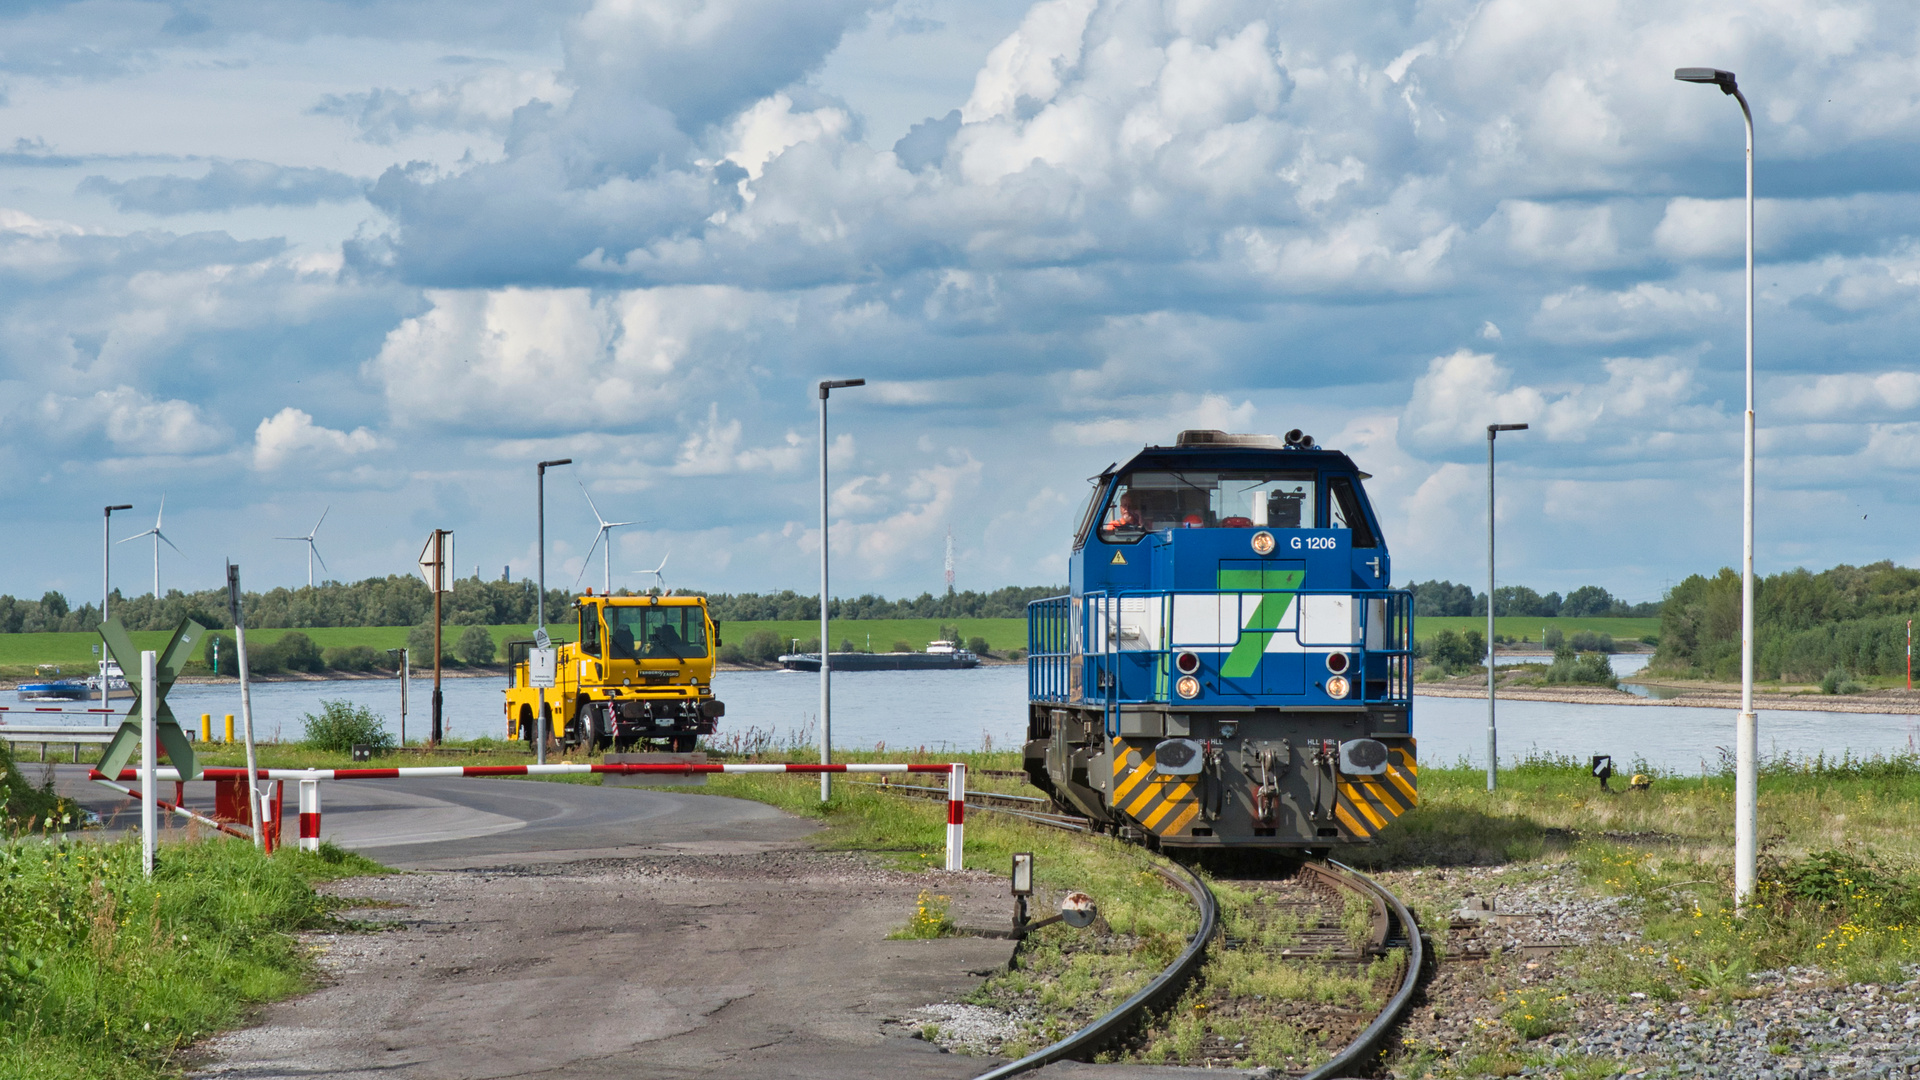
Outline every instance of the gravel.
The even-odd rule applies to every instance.
[[[1428,934],[1443,936],[1431,913],[1450,912],[1442,963],[1401,1034],[1405,1049],[1432,1051],[1459,1066],[1471,1055],[1508,1046],[1520,1060],[1554,1063],[1523,1065],[1518,1075],[1531,1077],[1738,1078],[1745,1080],[1849,1080],[1853,1078],[1920,1077],[1920,967],[1899,985],[1849,984],[1833,973],[1800,968],[1754,974],[1737,1000],[1714,1003],[1578,991],[1570,946],[1631,946],[1639,937],[1635,919],[1618,898],[1595,895],[1569,863],[1396,872],[1379,876],[1429,914]],[[1565,995],[1563,1031],[1534,1042],[1521,1041],[1500,1017],[1510,996],[1534,992]]]

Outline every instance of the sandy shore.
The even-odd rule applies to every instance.
[[[1626,691],[1594,687],[1501,687],[1499,697],[1504,700],[1539,701],[1581,704],[1643,706],[1674,706],[1738,710],[1740,702],[1738,688],[1711,684],[1697,688],[1691,685],[1647,682],[1648,686],[1661,686],[1682,691],[1679,697],[1662,699],[1637,696]],[[1756,693],[1755,702],[1757,709],[1880,714],[1920,714],[1920,691],[1889,690],[1855,695]],[[1473,685],[1459,682],[1444,684],[1415,684],[1416,696],[1485,699],[1485,684]]]

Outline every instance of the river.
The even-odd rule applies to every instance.
[[[1015,664],[960,671],[846,672],[832,678],[835,745],[967,749],[1016,747],[1025,735],[1026,671]],[[1721,748],[1732,745],[1734,715],[1729,710],[1670,706],[1617,706],[1502,700],[1497,711],[1502,763],[1533,753],[1586,757],[1609,753],[1622,767],[1638,759],[1669,773],[1690,774],[1717,767]],[[1770,755],[1905,753],[1915,749],[1920,731],[1911,715],[1760,711],[1761,751]],[[777,742],[814,744],[819,682],[812,673],[720,672],[714,685],[728,706],[719,737],[762,732]],[[398,686],[396,679],[258,683],[253,690],[256,730],[263,739],[296,740],[302,735],[302,714],[317,711],[325,698],[369,706],[397,730]],[[1487,713],[1485,700],[1420,697],[1415,702],[1415,725],[1423,761],[1484,767]],[[445,679],[446,734],[458,738],[504,734],[500,677]],[[217,731],[224,713],[240,711],[237,687],[182,684],[168,696],[177,716],[195,728],[201,713],[213,713]],[[430,683],[415,679],[406,734],[415,742],[427,735]]]

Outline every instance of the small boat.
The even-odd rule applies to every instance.
[[[857,652],[833,652],[828,655],[832,671],[920,670],[948,670],[974,668],[979,664],[978,656],[953,641],[933,641],[922,653],[906,652],[875,653]],[[798,653],[779,656],[778,661],[787,670],[816,672],[821,668],[818,653]]]
[[[88,698],[90,688],[87,680],[59,678],[61,671],[56,665],[37,665],[35,681],[20,683],[17,687],[17,697],[24,701],[78,701]]]
[[[102,682],[106,686],[109,699],[133,697],[133,692],[124,676],[121,666],[117,661],[106,660],[99,663],[99,673],[88,677],[84,682],[88,689],[88,697],[99,699]]]

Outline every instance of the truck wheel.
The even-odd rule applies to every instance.
[[[530,751],[534,746],[536,739],[535,725],[531,708],[523,705],[520,711],[518,720],[519,730],[519,737],[525,741]]]
[[[540,711],[540,717],[543,722],[537,726],[534,733],[530,738],[537,739],[543,739],[550,746],[554,743],[557,733],[553,730],[551,705],[543,704]]]

